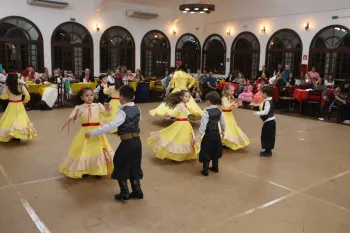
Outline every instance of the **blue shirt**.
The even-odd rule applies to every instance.
[[[207,78],[207,82],[209,82],[212,87],[216,87],[216,85],[217,81],[215,77],[209,77]]]
[[[282,73],[283,78],[287,83],[289,79],[289,74],[290,76],[291,72],[290,70],[284,70]]]
[[[173,76],[173,74],[170,74],[166,79],[166,84],[165,88],[167,88]]]

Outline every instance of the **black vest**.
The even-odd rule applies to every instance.
[[[205,131],[206,133],[213,132],[218,132],[219,134],[219,128],[218,126],[221,116],[222,113],[220,109],[216,108],[210,108],[205,110],[207,111],[209,116],[209,120],[207,124],[206,131]]]
[[[110,100],[108,95],[104,94],[103,89],[104,91],[104,87],[101,83],[99,86],[100,86],[99,97],[99,102],[103,104],[103,103],[108,102],[110,101],[108,100]]]
[[[268,120],[266,119],[273,117],[274,115],[274,111],[273,113],[274,106],[273,99],[267,101],[270,103],[270,109],[267,115],[261,116],[260,117],[263,121]],[[267,102],[266,100],[263,104],[262,110],[266,109],[265,108],[265,103]]]
[[[140,116],[140,110],[136,105],[134,106],[126,106],[122,109],[120,109],[120,111],[124,111],[126,115],[126,118],[123,124],[118,127],[118,134],[119,136],[122,135],[134,133],[139,133],[140,131],[139,124]]]

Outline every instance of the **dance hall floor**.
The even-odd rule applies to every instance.
[[[197,161],[179,163],[170,161],[162,161],[155,158],[147,144],[146,139],[151,131],[158,131],[172,122],[148,115],[148,110],[157,106],[158,103],[140,104],[143,114],[141,125],[143,146],[143,169],[145,176],[141,183],[146,198],[142,200],[131,200],[125,204],[114,201],[113,196],[119,191],[117,182],[106,177],[102,181],[91,178],[84,180],[72,180],[58,173],[59,164],[66,155],[69,146],[80,125],[71,125],[69,132],[60,130],[72,109],[62,109],[45,112],[37,111],[29,111],[29,116],[38,132],[38,138],[27,142],[0,144],[0,233],[36,233],[41,232],[64,233],[140,233],[144,232],[161,233],[285,233],[350,233],[350,128],[346,126],[295,117],[277,115],[277,144],[272,158],[260,158],[258,154],[260,147],[260,133],[262,122],[249,110],[235,110],[236,119],[244,132],[248,135],[252,142],[246,149],[238,151],[225,150],[223,157],[220,161],[220,173],[204,177],[200,175],[201,164]],[[114,135],[107,136],[115,149],[120,140]],[[195,122],[194,127],[197,132],[199,124]]]

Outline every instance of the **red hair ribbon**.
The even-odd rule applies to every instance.
[[[178,66],[181,67],[183,63],[182,62],[180,59],[178,62]]]
[[[9,75],[16,75],[18,73],[14,72],[8,72]]]

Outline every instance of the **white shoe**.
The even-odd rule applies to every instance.
[[[323,121],[324,121],[324,118],[318,118],[318,120]]]

